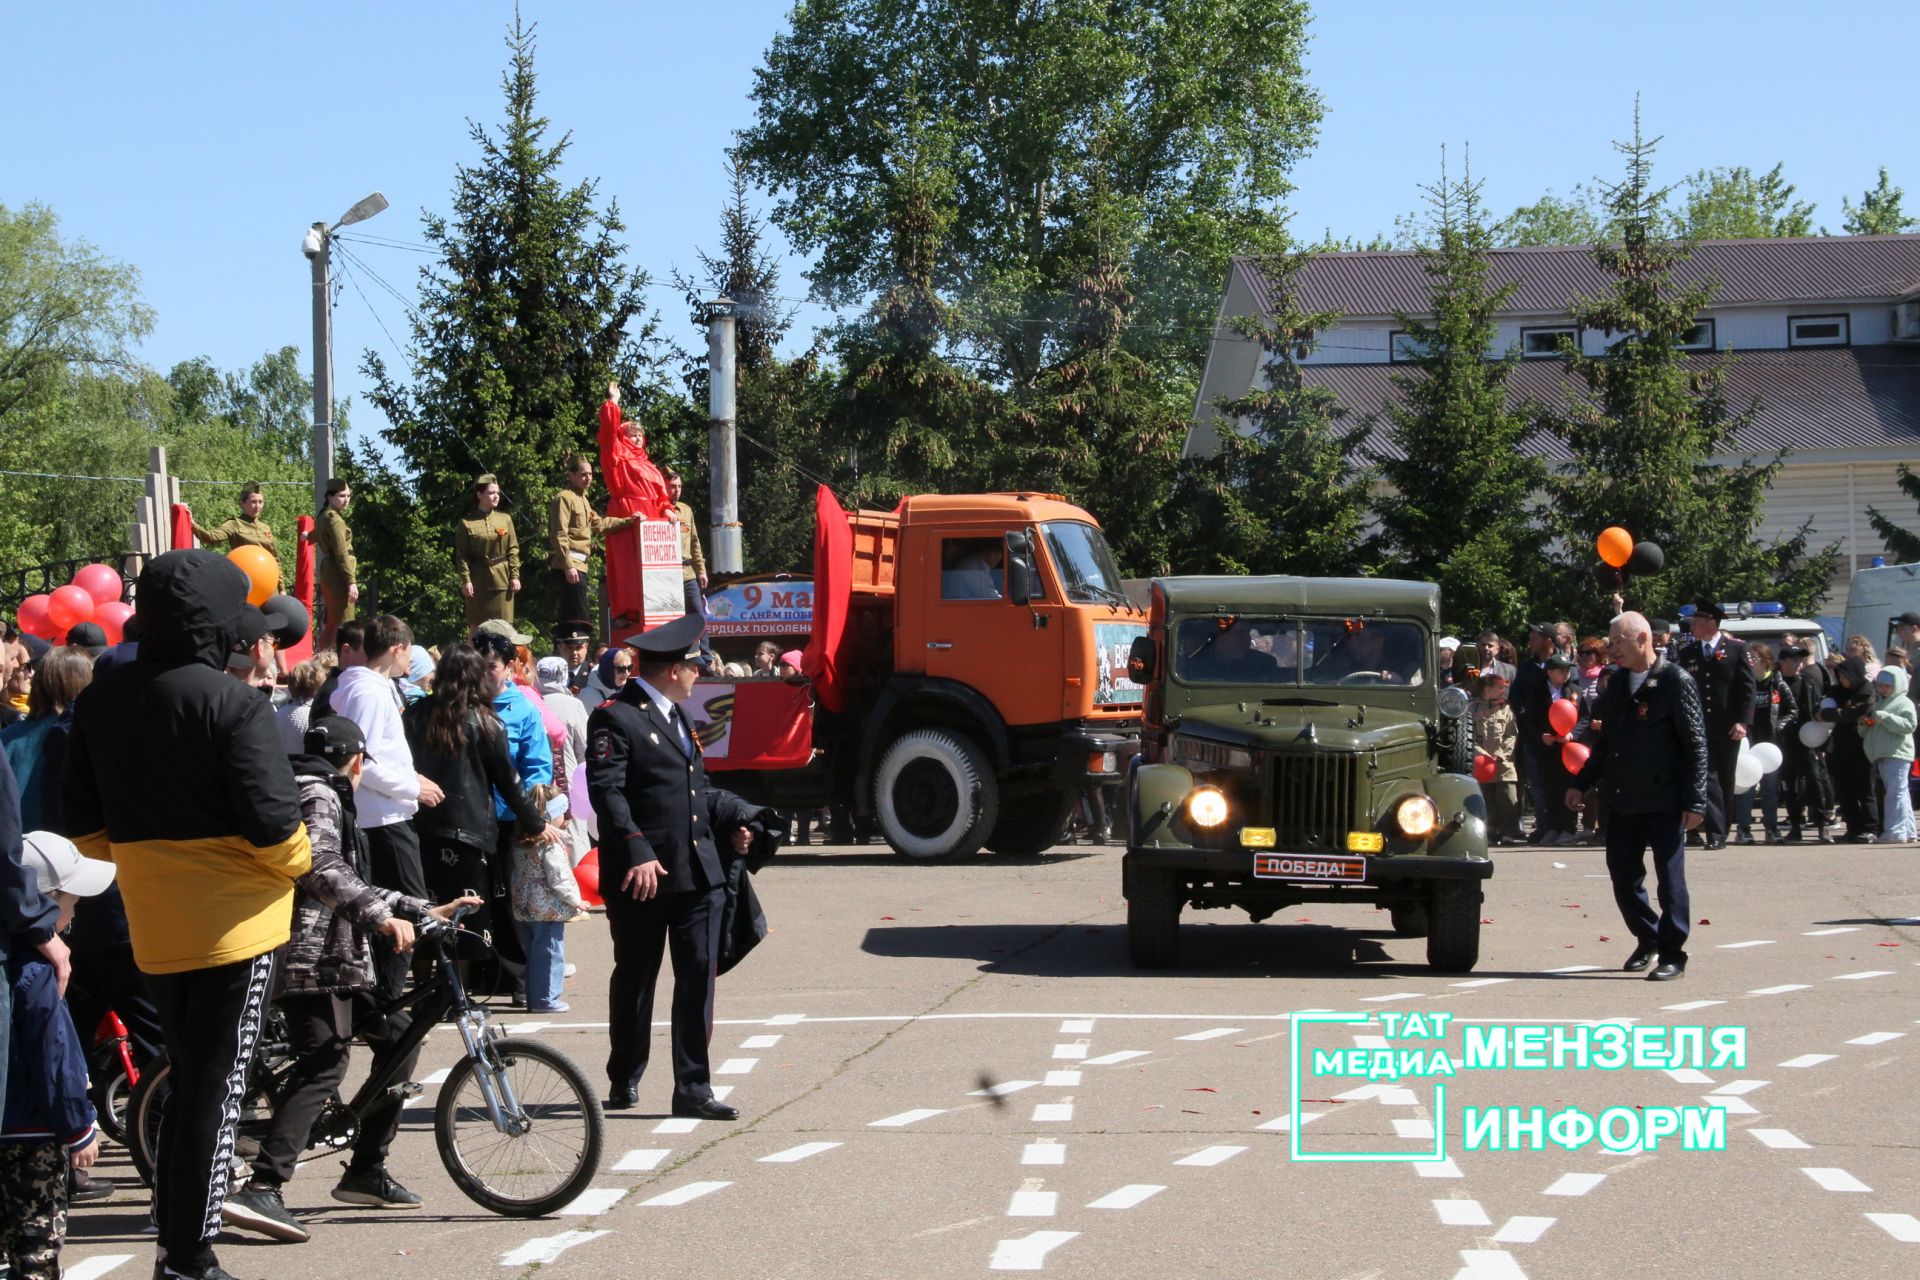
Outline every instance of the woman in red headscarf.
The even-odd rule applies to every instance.
[[[665,480],[646,452],[644,433],[639,423],[622,420],[619,382],[609,383],[609,398],[600,406],[598,439],[601,470],[609,493],[608,516],[637,516],[649,520],[667,518],[672,506]],[[622,533],[609,538],[606,551],[609,610],[616,618],[624,616],[637,623],[643,612],[642,576],[636,534]]]

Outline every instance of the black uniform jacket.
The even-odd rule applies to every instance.
[[[1588,737],[1592,753],[1572,785],[1584,792],[1603,780],[1609,788],[1608,809],[1619,813],[1704,812],[1707,780],[1706,731],[1697,689],[1685,670],[1663,659],[1656,662],[1636,693],[1632,690],[1630,673],[1618,670],[1597,699],[1592,718],[1603,727]]]
[[[1747,644],[1721,633],[1713,656],[1709,657],[1700,642],[1691,642],[1682,649],[1676,661],[1689,672],[1698,688],[1707,729],[1716,743],[1726,740],[1735,723],[1752,727],[1754,716],[1754,698],[1756,679]]]

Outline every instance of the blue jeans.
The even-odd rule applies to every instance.
[[[1882,816],[1881,839],[1889,841],[1913,841],[1916,837],[1916,822],[1907,780],[1912,761],[1891,758],[1872,761],[1882,788]]]
[[[560,1001],[564,982],[565,968],[563,942],[565,925],[561,922],[534,922],[515,920],[515,927],[526,956],[526,964],[524,977],[528,1011],[533,1012],[549,1010]]]

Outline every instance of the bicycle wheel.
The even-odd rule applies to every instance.
[[[493,1123],[473,1057],[461,1058],[442,1085],[435,1111],[435,1139],[444,1165],[458,1188],[480,1206],[504,1216],[531,1217],[548,1214],[574,1200],[596,1173],[603,1143],[603,1117],[598,1099],[583,1070],[561,1051],[535,1041],[498,1042],[491,1048],[501,1065],[500,1073],[518,1104],[524,1132],[502,1133]]]
[[[130,1089],[127,1072],[116,1055],[104,1069],[102,1075],[93,1085],[90,1093],[100,1128],[109,1138],[123,1146],[127,1144],[127,1113],[129,1105]]]
[[[164,1049],[151,1059],[129,1097],[126,1109],[126,1145],[141,1181],[148,1186],[152,1186],[154,1166],[158,1147],[160,1125],[170,1088],[170,1063]]]

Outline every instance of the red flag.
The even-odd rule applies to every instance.
[[[171,542],[173,550],[190,549],[198,545],[192,530],[192,520],[190,511],[185,504],[175,503],[171,507]]]
[[[310,622],[314,616],[315,574],[316,552],[310,540],[316,522],[313,516],[301,515],[296,520],[296,549],[294,579],[292,594],[307,610]],[[308,633],[297,645],[279,649],[279,660],[283,670],[312,657],[314,640],[311,624]]]
[[[840,664],[850,608],[853,538],[848,516],[829,487],[823,484],[817,489],[813,598],[814,617],[811,638],[804,654],[803,673],[811,677],[820,705],[834,712],[845,711],[846,699],[840,684]]]

